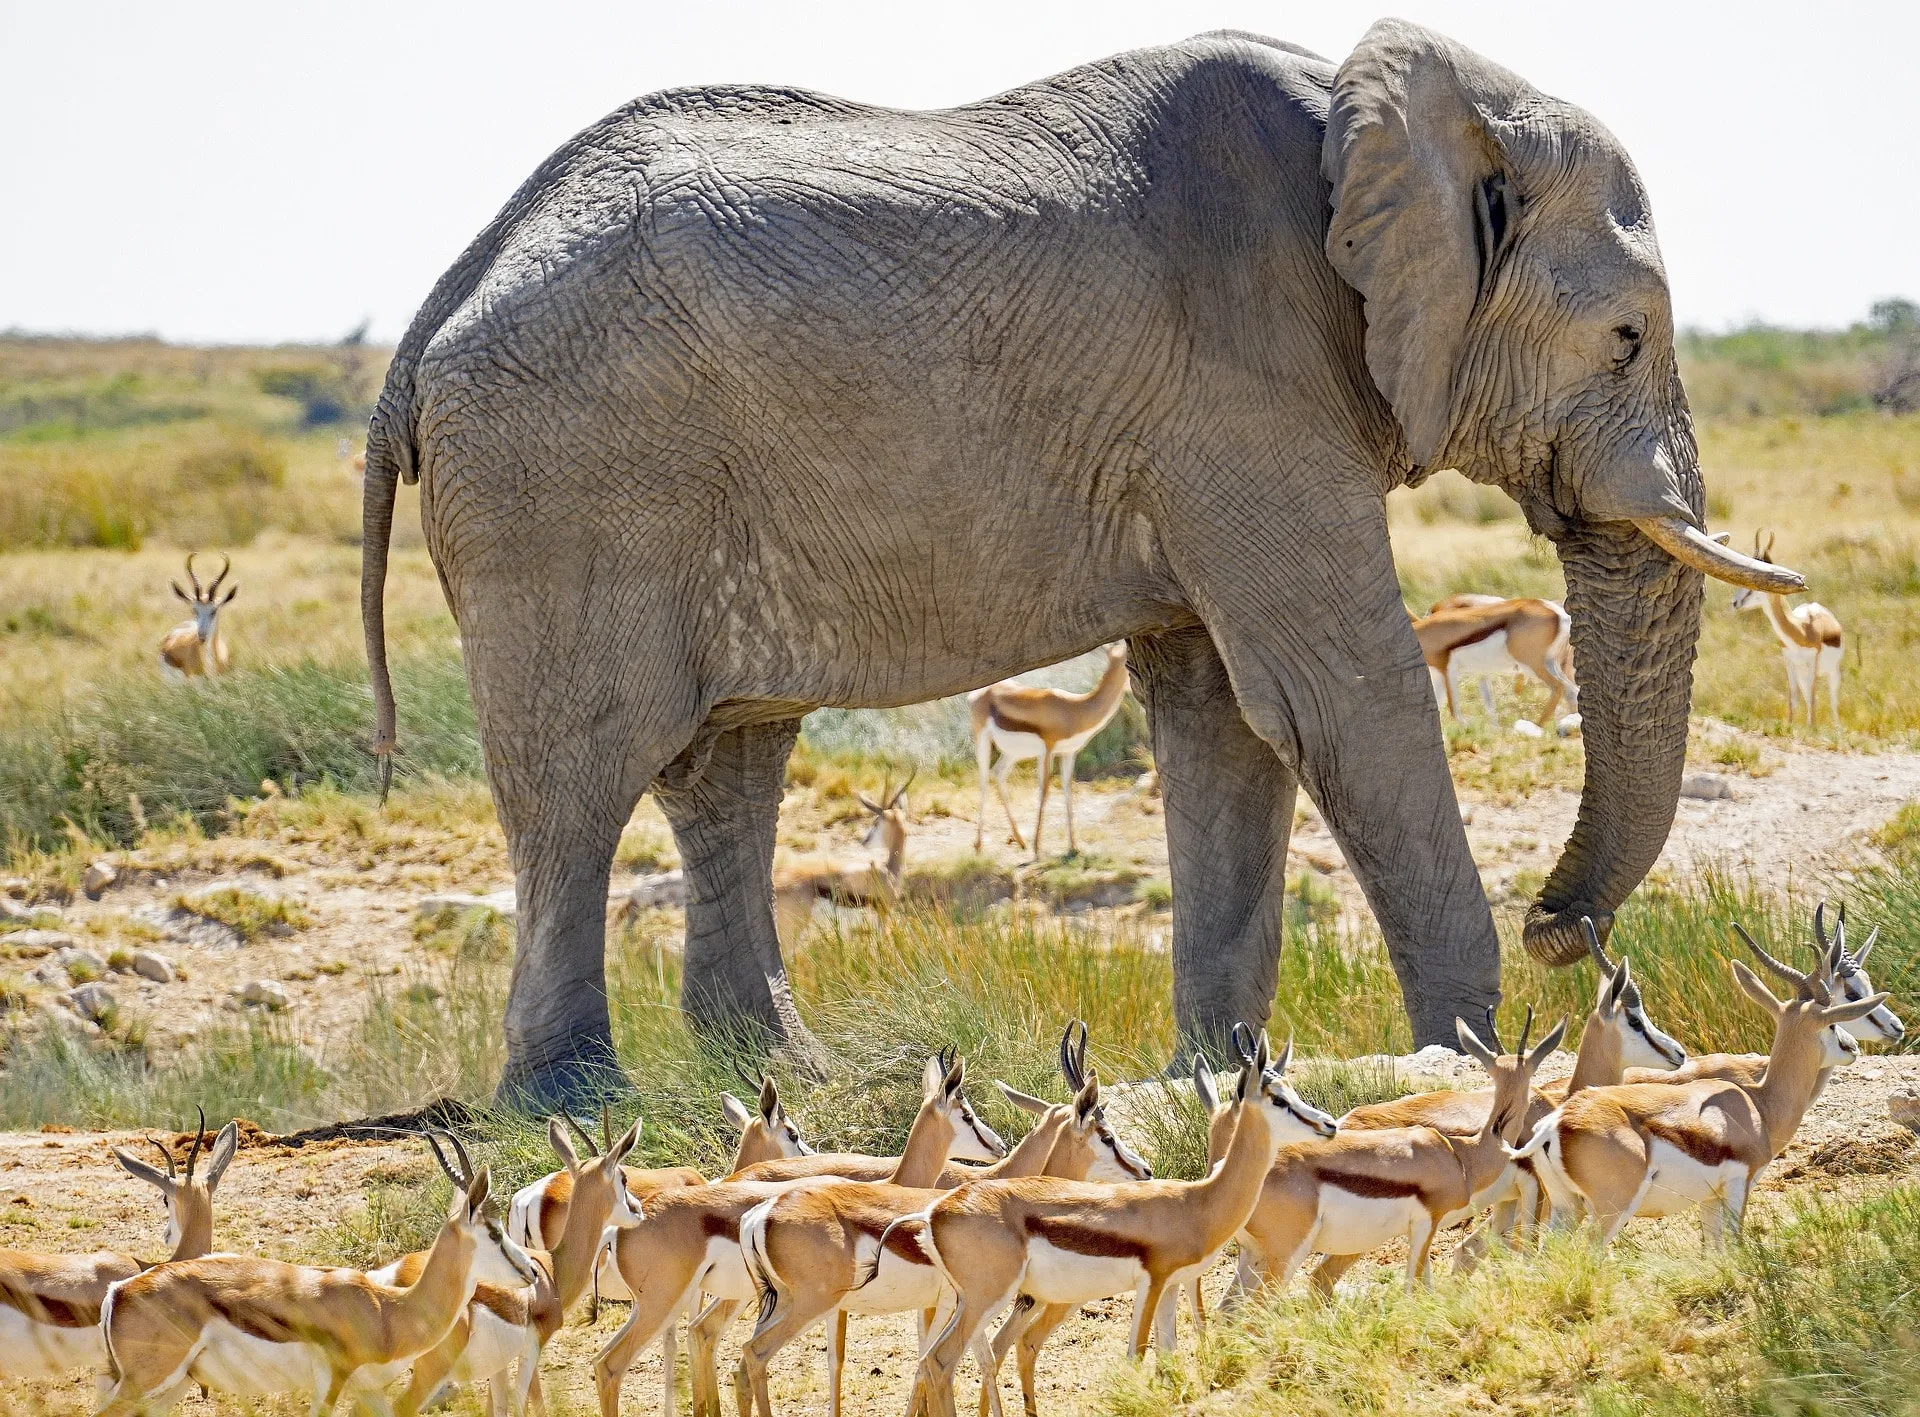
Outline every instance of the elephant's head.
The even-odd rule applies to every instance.
[[[1582,914],[1609,928],[1612,912],[1655,862],[1670,829],[1683,767],[1703,572],[1742,586],[1785,591],[1802,587],[1794,572],[1746,559],[1707,535],[1695,439],[1676,367],[1669,294],[1643,187],[1620,143],[1593,118],[1441,36],[1401,21],[1378,22],[1337,72],[1322,157],[1334,208],[1325,248],[1334,268],[1365,298],[1367,365],[1397,417],[1415,468],[1455,467],[1516,497],[1534,529],[1554,540],[1566,571],[1587,753],[1586,785],[1575,831],[1524,927],[1529,952],[1560,965],[1586,957]]]

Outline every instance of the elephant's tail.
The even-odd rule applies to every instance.
[[[387,660],[384,615],[384,593],[398,480],[412,469],[411,427],[396,437],[394,422],[382,417],[388,413],[386,393],[370,427],[363,493],[363,554],[361,604],[376,722],[373,750],[379,765],[380,800],[384,806],[390,788],[397,727],[396,707]]]

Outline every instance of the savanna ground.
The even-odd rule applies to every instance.
[[[502,1058],[497,1023],[512,946],[512,917],[489,908],[422,910],[427,896],[498,892],[512,880],[480,772],[458,646],[405,490],[387,598],[404,744],[399,787],[386,809],[374,803],[357,604],[359,490],[348,460],[384,357],[370,348],[221,350],[16,338],[0,341],[0,1129],[0,1246],[160,1250],[153,1195],[109,1163],[107,1144],[182,1126],[196,1105],[257,1124],[220,1192],[220,1246],[318,1262],[372,1264],[427,1241],[445,1193],[417,1142],[275,1144],[272,1135],[452,1098],[475,1106],[477,1143],[509,1185],[550,1168],[539,1128],[483,1110]],[[1872,1057],[1836,1080],[1757,1199],[1746,1243],[1708,1257],[1683,1222],[1638,1225],[1602,1262],[1575,1237],[1404,1296],[1391,1253],[1356,1271],[1337,1306],[1283,1298],[1142,1369],[1118,1361],[1126,1305],[1098,1304],[1056,1336],[1042,1369],[1043,1411],[1903,1412],[1920,1389],[1920,1199],[1913,1134],[1888,1120],[1888,1096],[1920,1085],[1920,1057]],[[1893,308],[1840,335],[1752,331],[1683,345],[1717,529],[1769,529],[1849,632],[1841,727],[1785,728],[1782,662],[1766,624],[1711,593],[1697,671],[1691,771],[1718,775],[1730,797],[1683,801],[1667,856],[1618,924],[1655,1019],[1697,1051],[1766,1046],[1760,1018],[1723,988],[1727,918],[1790,952],[1822,895],[1883,930],[1874,977],[1910,1016],[1920,1007],[1920,616],[1920,419],[1874,406],[1914,355],[1912,312]],[[978,799],[960,704],[876,714],[824,711],[809,720],[782,814],[780,857],[856,856],[865,817],[854,797],[914,771],[908,905],[886,917],[817,915],[792,959],[796,991],[834,1061],[824,1079],[782,1075],[783,1089],[816,1145],[885,1151],[903,1134],[920,1057],[951,1040],[988,1076],[1058,1097],[1051,1053],[1064,1019],[1087,1017],[1103,1077],[1152,1077],[1172,1049],[1165,845],[1140,718],[1131,704],[1080,762],[1080,854],[1068,859],[1056,794],[1045,862],[1026,863],[993,806],[982,856],[971,851]],[[1305,1091],[1331,1110],[1454,1076],[1434,1058],[1339,1062],[1407,1049],[1392,973],[1338,848],[1303,801],[1289,862],[1292,907],[1275,1020],[1300,1039]],[[1501,683],[1494,721],[1471,700],[1445,731],[1468,829],[1508,947],[1508,1029],[1522,1006],[1583,1015],[1591,972],[1542,972],[1515,947],[1517,917],[1571,824],[1583,765],[1578,737],[1523,738],[1506,727],[1541,695]],[[677,1017],[679,911],[609,902],[610,976],[618,1050],[646,1119],[641,1159],[723,1169],[729,1141],[714,1105],[746,1051],[696,1047]],[[1391,501],[1403,592],[1417,610],[1455,589],[1558,596],[1558,568],[1502,495],[1444,473]],[[162,685],[154,646],[185,611],[166,590],[188,549],[232,556],[239,597],[223,620],[236,672],[215,684]],[[1133,1138],[1161,1174],[1194,1175],[1204,1158],[1190,1092],[1148,1086],[1127,1100]],[[909,1325],[856,1321],[847,1377],[850,1412],[899,1410],[913,1350]],[[547,1388],[564,1411],[592,1407],[585,1362],[623,1316],[611,1305],[591,1332],[581,1315],[548,1349]],[[614,888],[676,867],[670,834],[648,801],[622,839]],[[776,1365],[775,1401],[792,1412],[821,1405],[818,1335]],[[87,1379],[44,1393],[0,1377],[0,1407],[66,1414],[90,1409]],[[628,1381],[628,1406],[658,1403],[656,1356]],[[981,1082],[972,1095],[1003,1134],[1023,1125]],[[170,982],[134,972],[141,954],[165,956]],[[1030,827],[1033,779],[1020,773],[1013,800]],[[116,874],[95,900],[83,888],[95,861]],[[1083,661],[1054,671],[1056,683],[1089,682]]]

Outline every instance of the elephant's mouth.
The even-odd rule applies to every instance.
[[[1752,590],[1776,594],[1791,594],[1805,589],[1805,577],[1789,569],[1747,557],[1722,544],[1723,537],[1713,537],[1678,516],[1634,518],[1634,524],[1642,534],[1676,560],[1715,579]]]

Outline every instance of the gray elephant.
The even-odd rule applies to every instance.
[[[1524,927],[1529,949],[1559,964],[1585,957],[1581,914],[1606,927],[1663,847],[1681,779],[1703,570],[1741,585],[1794,588],[1797,576],[1744,559],[1704,535],[1697,451],[1675,365],[1668,294],[1644,191],[1621,145],[1592,118],[1437,34],[1385,20],[1338,66],[1279,42],[1228,32],[1110,58],[958,110],[901,113],[773,86],[680,89],[635,100],[559,148],[437,284],[399,348],[372,423],[366,474],[363,602],[382,753],[395,738],[381,604],[396,479],[420,482],[425,535],[461,633],[494,800],[511,848],[521,907],[503,1094],[544,1103],[588,1090],[611,1055],[603,970],[605,889],[619,832],[649,789],[671,822],[689,879],[684,1005],[698,1027],[754,1022],[776,1041],[806,1043],[782,968],[768,886],[784,769],[802,715],[815,706],[888,707],[953,693],[1126,637],[1164,789],[1174,891],[1175,1012],[1184,1043],[1217,1048],[1234,1021],[1265,1022],[1275,989],[1290,814],[1304,785],[1342,846],[1384,932],[1418,1043],[1440,1042],[1499,995],[1496,935],[1458,814],[1426,671],[1397,591],[1383,496],[1445,465],[1510,492],[1564,560],[1583,703],[1588,775],[1577,827]]]

